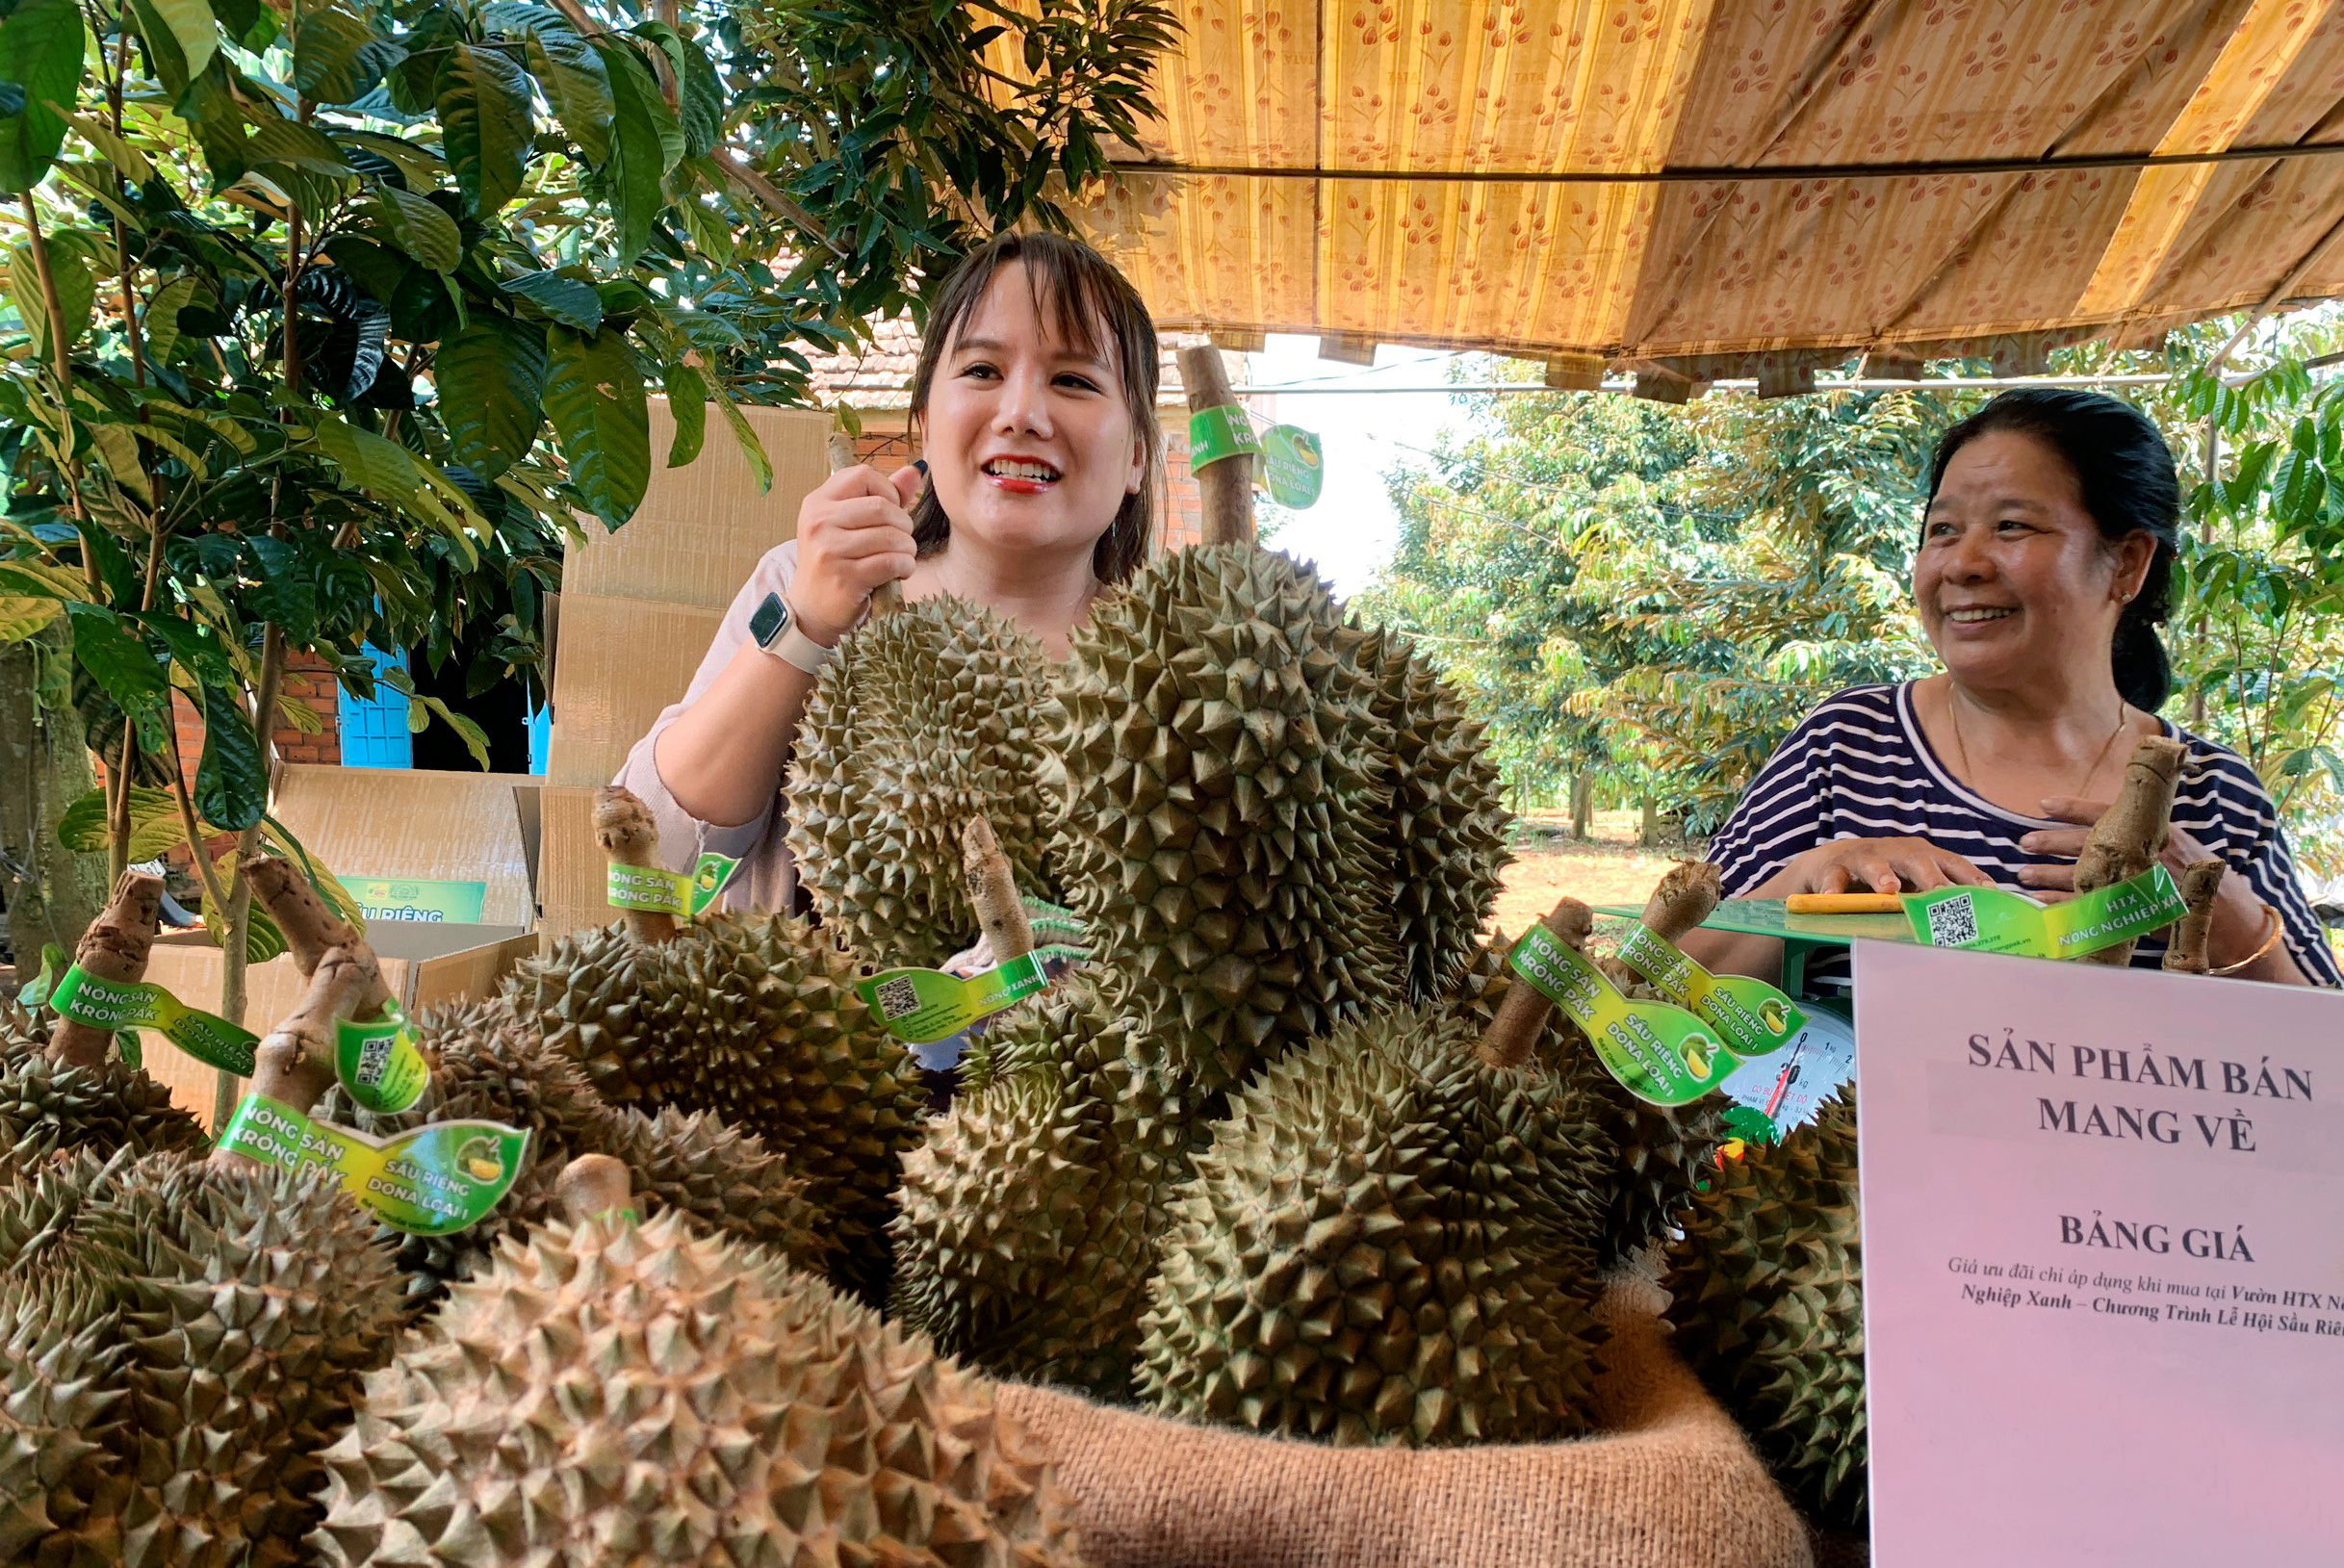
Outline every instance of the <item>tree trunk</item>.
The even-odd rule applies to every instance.
[[[62,628],[54,626],[24,641],[0,645],[0,887],[5,888],[9,935],[22,979],[37,970],[43,944],[56,943],[70,951],[106,902],[105,857],[69,851],[57,838],[57,827],[65,807],[96,786],[80,716],[66,701],[52,708],[41,704],[39,686],[44,665],[63,671],[68,655]]]
[[[1584,841],[1589,836],[1592,812],[1592,778],[1584,773],[1573,777],[1570,788],[1570,808],[1573,837]]]
[[[1648,798],[1642,804],[1642,815],[1638,840],[1640,846],[1649,848],[1660,841],[1661,828],[1659,808],[1656,801]]]

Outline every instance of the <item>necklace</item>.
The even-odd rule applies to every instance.
[[[1947,708],[1949,724],[1955,739],[1962,779],[1975,787],[1975,782],[1967,756],[1966,744],[1959,722],[1958,704],[1954,690],[1948,684],[1947,695]],[[2091,762],[2080,783],[2080,788],[2088,788],[2117,739],[2125,730],[2128,708],[2120,697],[2117,721],[2108,737]]]

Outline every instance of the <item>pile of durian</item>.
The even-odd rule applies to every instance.
[[[256,1088],[373,1136],[457,1117],[528,1128],[528,1159],[502,1207],[474,1230],[427,1239],[377,1227],[348,1196],[219,1154],[158,1087],[75,1025],[16,1014],[0,1030],[0,1560],[40,1563],[1073,1563],[1075,1541],[1046,1458],[992,1411],[988,1375],[1045,1380],[1192,1419],[1335,1443],[1532,1442],[1584,1432],[1605,1336],[1592,1308],[1609,1273],[1666,1245],[1679,1337],[1812,1507],[1848,1518],[1863,1506],[1863,1412],[1851,1124],[1845,1118],[1719,1173],[1715,1115],[1636,1101],[1484,938],[1509,821],[1479,728],[1409,644],[1352,619],[1311,570],[1241,537],[1165,554],[1099,600],[1058,665],[1003,619],[947,598],[900,606],[851,634],[809,703],[788,782],[790,841],[820,915],[640,913],[559,939],[486,999],[418,1019],[431,1087],[406,1113],[371,1115],[334,1088],[311,1024],[381,1007],[365,944],[292,868],[256,862],[253,882],[314,984],[303,1013],[265,1040]],[[949,1110],[931,1116],[921,1073],[855,988],[880,967],[937,964],[982,938],[996,962],[1031,949],[1018,894],[1063,902],[1084,924],[1085,962],[971,1034]],[[131,979],[154,927],[152,889],[129,878],[83,953]],[[657,864],[649,813],[615,789],[597,802],[596,832],[615,863]],[[1546,928],[1584,947],[1592,917],[1565,899]]]

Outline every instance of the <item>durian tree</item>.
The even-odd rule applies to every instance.
[[[795,6],[696,10],[451,0],[26,0],[0,20],[0,176],[15,336],[0,336],[0,454],[11,479],[0,555],[11,639],[61,626],[70,642],[70,690],[107,776],[58,831],[119,866],[186,843],[227,960],[223,1014],[241,1018],[244,964],[276,947],[236,870],[261,848],[296,849],[266,816],[269,735],[304,715],[282,698],[289,656],[319,655],[361,697],[377,678],[365,647],[480,648],[468,682],[538,678],[542,603],[578,515],[620,527],[643,496],[653,462],[646,395],[663,389],[676,414],[671,466],[698,454],[712,404],[761,473],[770,471],[737,404],[808,398],[806,348],[833,347],[915,300],[956,247],[1034,211],[1052,220],[1064,187],[1099,172],[1098,141],[1132,130],[1147,58],[1169,36],[1169,11],[1148,3],[974,20],[958,7],[843,13]],[[994,92],[977,54],[1022,45],[1023,85]],[[174,698],[204,718],[201,756],[186,766],[173,734]],[[477,729],[426,695],[410,711],[451,723],[485,757]]]

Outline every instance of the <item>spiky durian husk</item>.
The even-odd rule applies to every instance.
[[[895,1237],[897,1269],[892,1314],[992,1372],[1077,1387],[1114,1399],[1128,1395],[1153,1247],[1173,1187],[1187,1175],[1215,1100],[1180,1090],[1166,1066],[1153,1015],[1116,975],[1093,968],[999,1020],[983,1034],[966,1065],[965,1090],[949,1113],[929,1122],[923,1144],[906,1152]]]
[[[499,1238],[554,1216],[554,1178],[577,1154],[599,1153],[620,1158],[653,1209],[674,1207],[743,1240],[775,1246],[803,1267],[820,1268],[832,1248],[801,1179],[756,1136],[740,1134],[710,1116],[662,1109],[656,1117],[611,1107],[587,1084],[576,1063],[545,1041],[510,996],[421,1014],[416,1026],[431,1073],[425,1095],[404,1113],[379,1114],[364,1110],[336,1086],[321,1103],[320,1116],[376,1137],[394,1136],[433,1121],[479,1118],[526,1129],[531,1134],[516,1184],[491,1215],[475,1226],[444,1236],[411,1236],[384,1228],[418,1295],[430,1297],[485,1263]]]
[[[613,930],[580,934],[523,966],[506,988],[524,1015],[537,1019],[548,1042],[580,1064],[590,1085],[616,1108],[709,1112],[736,1130],[757,1134],[799,1174],[837,1250],[831,1268],[838,1281],[875,1300],[884,1295],[889,1267],[884,1236],[901,1149],[917,1138],[925,1092],[904,1047],[886,1032],[854,989],[855,964],[811,926],[788,915],[708,915],[655,947],[631,944]]]
[[[1740,1160],[1727,1161],[1684,1219],[1685,1234],[1670,1249],[1665,1276],[1676,1345],[1740,1423],[1794,1499],[1827,1524],[1860,1529],[1867,1516],[1867,1436],[1856,1120],[1850,1091],[1843,1090],[1810,1127],[1794,1130],[1778,1146],[1750,1146]]]
[[[1661,1237],[1706,1178],[1725,1133],[1721,1102],[1714,1096],[1678,1107],[1660,1107],[1634,1094],[1604,1067],[1583,1031],[1558,1012],[1544,1029],[1535,1049],[1537,1061],[1600,1105],[1599,1116],[1618,1159],[1604,1180],[1605,1216],[1598,1241],[1599,1263],[1611,1268]],[[1506,964],[1513,941],[1502,932],[1479,953],[1453,995],[1449,1010],[1486,1028],[1513,979]]]
[[[1326,583],[1287,557],[1245,544],[1186,549],[1152,560],[1076,630],[1044,732],[1061,831],[1054,849],[1071,906],[1088,923],[1094,956],[1166,996],[1183,1075],[1210,1092],[1240,1081],[1254,1065],[1360,1011],[1398,1000],[1404,985],[1381,828],[1391,795],[1388,736],[1375,715],[1376,681],[1358,664],[1364,634],[1344,624]]]
[[[347,1418],[359,1375],[385,1359],[402,1316],[397,1274],[369,1220],[340,1190],[279,1171],[217,1171],[168,1153],[133,1161],[125,1153],[104,1163],[87,1154],[48,1164],[0,1195],[0,1312],[34,1302],[50,1328],[83,1350],[83,1365],[123,1398],[119,1417],[82,1433],[102,1448],[106,1488],[92,1499],[67,1475],[45,1509],[55,1528],[27,1553],[33,1562],[112,1561],[132,1568],[266,1568],[299,1561],[299,1542],[315,1523],[320,1453]]]
[[[1602,1288],[1592,1243],[1598,1216],[1589,1192],[1611,1157],[1587,1102],[1538,1068],[1492,1069],[1475,1058],[1476,1029],[1431,1010],[1401,1010],[1349,1025],[1272,1067],[1239,1094],[1175,1203],[1151,1293],[1141,1383],[1161,1407],[1269,1431],[1362,1442],[1539,1441],[1584,1430],[1598,1327],[1591,1308]]]
[[[1033,727],[1046,688],[1047,656],[1040,644],[999,612],[951,596],[938,596],[874,619],[848,635],[816,684],[798,726],[787,789],[788,843],[824,920],[855,951],[876,964],[935,967],[976,939],[979,926],[961,880],[961,834],[972,815],[986,816],[1026,892],[1052,895],[1040,779],[1043,753]]]
[[[444,1307],[368,1385],[357,1426],[331,1452],[327,1517],[312,1547],[333,1568],[660,1562],[683,1568],[910,1563],[1070,1565],[1076,1560],[1066,1501],[1031,1442],[995,1411],[990,1387],[769,1252],[695,1232],[671,1214],[639,1225],[612,1216],[506,1241],[487,1273],[455,1287]]]
[[[0,1001],[0,1155],[32,1158],[85,1149],[103,1156],[125,1148],[136,1154],[173,1150],[196,1153],[209,1144],[198,1119],[171,1102],[167,1089],[144,1073],[112,1058],[90,1068],[60,1064],[46,1057],[45,1046],[53,1015]]]
[[[1480,949],[1480,934],[1500,889],[1500,873],[1512,858],[1505,844],[1511,814],[1505,809],[1499,770],[1488,757],[1481,727],[1469,719],[1455,693],[1405,639],[1381,628],[1368,629],[1360,659],[1376,680],[1375,708],[1379,722],[1390,733],[1392,795],[1384,835],[1385,855],[1396,898],[1397,939],[1404,967],[1407,999],[1418,1006],[1442,1001],[1460,984]]]
[[[128,1397],[118,1375],[121,1348],[111,1312],[89,1324],[60,1323],[46,1300],[27,1295],[0,1316],[0,1561],[44,1565],[93,1565],[119,1561],[121,1483],[107,1462],[122,1446]]]

